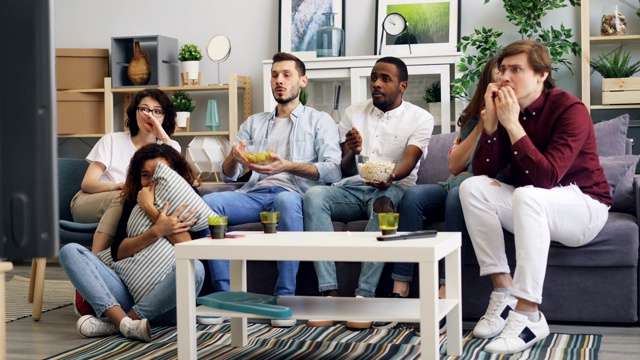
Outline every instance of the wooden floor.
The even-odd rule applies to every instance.
[[[75,324],[77,317],[70,306],[43,313],[40,321],[33,321],[31,317],[7,323],[7,359],[41,359],[93,341],[82,337],[75,332]],[[640,326],[597,326],[551,325],[551,332],[562,333],[603,334],[601,349],[599,355],[599,360],[624,360],[640,358]],[[58,280],[67,278],[58,264],[48,264],[46,274],[47,279]],[[6,274],[7,282],[14,275],[29,277],[30,273],[30,266],[25,264],[15,266],[14,270]],[[475,325],[471,322],[464,322],[464,328],[468,330]]]

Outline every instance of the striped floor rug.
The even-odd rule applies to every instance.
[[[385,359],[420,359],[419,349],[420,339],[411,329],[349,331],[341,324],[330,327],[308,327],[302,324],[291,328],[273,328],[266,324],[248,324],[249,344],[242,348],[234,348],[230,346],[229,324],[208,326],[198,325],[198,359]],[[157,327],[152,330],[152,342],[147,344],[135,341],[130,341],[119,335],[108,337],[54,356],[49,359],[173,359],[177,358],[176,333],[175,327]],[[596,359],[601,340],[601,335],[580,335],[552,334],[544,341],[536,345],[528,351],[510,356],[498,356],[481,351],[488,340],[474,339],[470,334],[466,334],[463,344],[463,354],[459,358],[442,355],[441,360],[461,360],[480,359],[484,360],[525,359]],[[446,336],[442,336],[440,340],[441,355],[446,353]]]
[[[29,284],[29,278],[19,276],[15,275],[10,281],[5,284],[6,292],[6,322],[10,322],[19,319],[32,316],[33,304],[28,302],[27,299]],[[44,312],[72,304],[75,293],[75,289],[70,281],[62,280],[45,280],[42,310]]]

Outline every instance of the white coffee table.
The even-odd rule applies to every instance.
[[[419,263],[420,299],[367,298],[366,299],[309,297],[301,296],[279,298],[278,304],[292,307],[294,319],[316,319],[381,321],[420,322],[421,330],[421,356],[425,359],[439,359],[439,346],[438,321],[447,316],[447,354],[460,356],[462,348],[460,248],[461,240],[460,233],[443,232],[432,238],[382,242],[376,240],[377,232],[279,232],[275,234],[264,234],[260,232],[233,232],[246,236],[241,238],[217,240],[201,239],[176,245],[178,358],[183,359],[196,359],[196,315],[222,315],[231,317],[231,343],[235,348],[247,345],[247,317],[258,318],[262,316],[210,308],[205,306],[196,307],[195,290],[194,259],[229,259],[231,264],[231,291],[246,291],[246,260],[355,261],[406,262]],[[446,265],[446,299],[438,299],[438,261],[444,258]]]

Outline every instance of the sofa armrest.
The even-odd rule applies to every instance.
[[[233,191],[240,189],[246,182],[233,182],[231,183],[207,184],[202,186],[197,189],[202,197],[207,194],[216,192]]]
[[[633,186],[635,197],[636,222],[637,222],[640,227],[640,177],[636,176],[634,178]]]

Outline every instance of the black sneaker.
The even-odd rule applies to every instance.
[[[391,329],[397,326],[398,322],[396,321],[389,321],[385,322],[373,322],[372,327],[378,329]],[[389,295],[389,298],[406,298],[397,293],[393,293]]]

